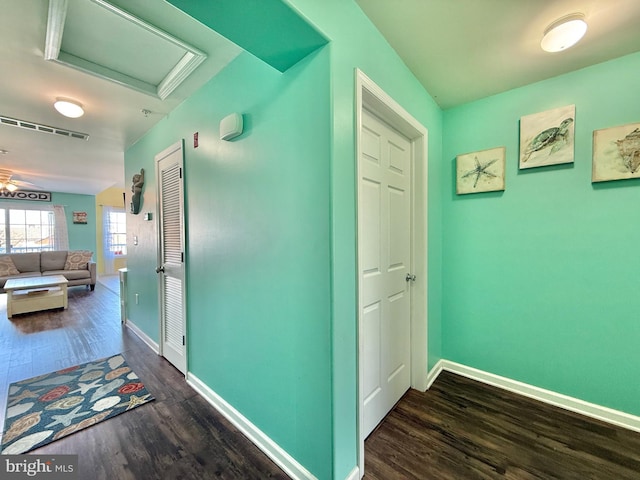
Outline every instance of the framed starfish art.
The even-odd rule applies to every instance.
[[[456,194],[463,194],[499,191],[505,190],[505,147],[499,147],[481,151],[458,155],[456,159]]]

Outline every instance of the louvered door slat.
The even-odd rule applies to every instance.
[[[184,278],[183,252],[184,248],[183,203],[183,183],[182,178],[183,150],[180,144],[180,148],[169,149],[156,157],[158,164],[158,182],[160,205],[160,253],[159,257],[164,270],[161,274],[162,328],[162,354],[182,372],[186,373],[186,348],[184,340],[185,331]]]

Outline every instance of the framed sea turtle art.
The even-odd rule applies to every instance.
[[[501,191],[505,190],[505,147],[498,147],[490,149],[458,155],[456,158],[456,192],[458,195],[465,194],[497,191]]]
[[[626,125],[593,131],[592,182],[597,182],[636,178],[640,178],[640,122]]]
[[[524,169],[559,164],[574,163],[574,137],[575,105],[567,106],[521,117],[520,124],[520,157],[519,168]]]

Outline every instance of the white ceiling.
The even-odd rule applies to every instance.
[[[165,100],[45,59],[43,55],[47,25],[48,0],[3,0],[0,30],[0,115],[90,134],[89,140],[85,141],[0,125],[0,149],[9,151],[0,157],[0,168],[13,170],[15,178],[36,184],[46,191],[95,194],[111,186],[127,188],[123,170],[123,152],[176,106],[223,68],[240,52],[239,48],[162,0],[111,0],[113,4],[206,53],[207,59]],[[443,109],[640,50],[640,0],[355,0]],[[584,12],[590,27],[583,42],[572,49],[556,54],[547,54],[538,47],[543,29],[557,17],[574,12]],[[132,48],[124,32],[115,32],[104,45],[94,47],[98,56],[125,71],[130,65],[123,65],[123,49]],[[75,98],[85,106],[86,114],[79,119],[68,119],[55,112],[52,103],[58,96]],[[141,55],[136,51],[137,58],[145,58],[147,80],[152,83],[162,76],[153,70],[165,57],[162,52],[152,51]],[[92,50],[85,45],[72,45],[75,35],[82,36],[77,22],[71,36],[63,39],[63,48],[83,55]],[[69,0],[70,6],[91,0]],[[144,109],[152,111],[146,118],[140,111]],[[91,28],[93,18],[84,23]]]
[[[575,70],[640,50],[640,0],[355,0],[440,106],[444,109]],[[586,15],[588,30],[582,41],[573,48],[553,54],[541,50],[540,41],[546,27],[561,16],[577,12]]]
[[[112,0],[113,4],[204,52],[207,56],[206,60],[164,100],[55,62],[44,60],[49,0],[4,0],[0,20],[0,115],[89,134],[88,141],[20,129],[0,123],[0,150],[7,150],[8,154],[0,155],[0,168],[12,170],[15,179],[33,183],[43,190],[87,194],[96,194],[113,185],[125,188],[123,152],[155,124],[230,62],[242,50],[162,0]],[[140,65],[145,69],[138,72],[143,79],[154,82],[162,78],[162,65],[169,57],[166,49],[154,49],[153,43],[134,40],[128,26],[109,25],[114,34],[106,37],[106,43],[100,44],[88,35],[105,27],[96,23],[95,9],[77,8],[90,0],[69,0],[69,35],[62,37],[62,49],[81,55],[94,53],[104,63],[110,62],[132,75]],[[56,97],[68,97],[83,103],[86,114],[78,119],[69,119],[58,114],[52,106]],[[134,61],[122,66],[126,49],[135,51]],[[80,31],[83,22],[77,19],[83,15],[91,15],[83,21],[87,31]],[[171,59],[176,57],[175,47],[170,46]],[[146,116],[142,113],[143,109],[152,111]]]

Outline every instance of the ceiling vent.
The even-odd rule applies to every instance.
[[[5,125],[12,126],[28,130],[73,138],[84,140],[88,140],[89,136],[88,134],[73,131],[64,129],[21,120],[0,115],[0,125]]]

